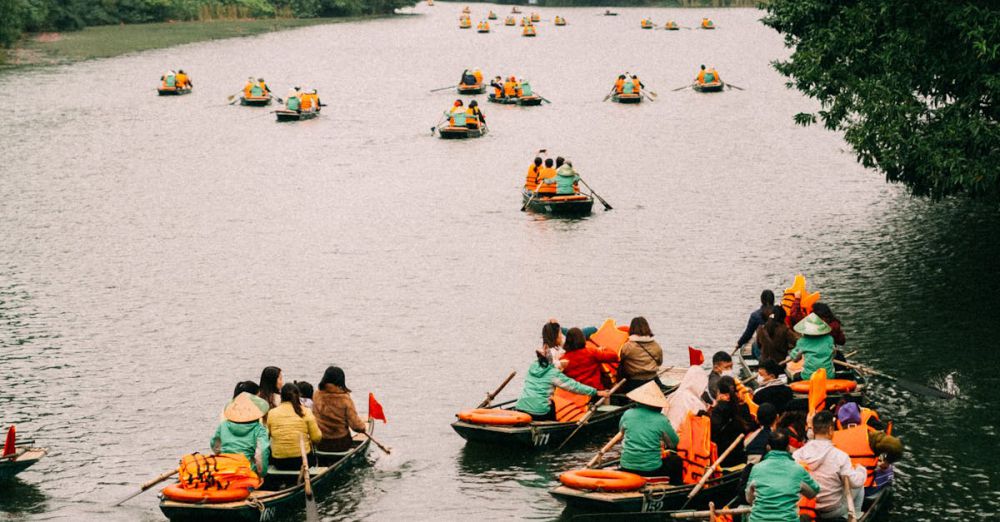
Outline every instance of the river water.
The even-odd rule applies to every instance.
[[[816,105],[785,86],[768,62],[788,55],[779,35],[759,24],[757,10],[618,9],[618,18],[597,16],[601,9],[544,9],[535,40],[499,25],[487,36],[457,29],[458,4],[414,8],[415,16],[315,27],[248,38],[204,43],[66,66],[8,72],[0,76],[0,356],[0,424],[13,424],[52,453],[0,493],[0,519],[161,520],[153,492],[116,509],[108,506],[191,451],[204,450],[233,385],[277,364],[288,380],[318,381],[326,364],[342,365],[362,411],[370,390],[382,401],[390,422],[376,432],[394,451],[344,483],[319,506],[326,520],[558,518],[563,508],[547,494],[559,472],[584,463],[601,439],[564,453],[527,456],[469,446],[448,427],[456,411],[475,404],[513,369],[525,372],[546,318],[580,326],[645,314],[667,353],[668,363],[685,364],[688,344],[711,352],[732,347],[762,288],[782,289],[801,271],[840,315],[858,360],[916,381],[957,386],[964,400],[941,403],[879,384],[873,396],[910,449],[898,472],[897,520],[986,520],[1000,514],[995,344],[1000,290],[997,205],[915,200],[858,164],[837,133],[793,126],[792,115]],[[452,84],[468,66],[528,79],[552,104],[537,108],[484,106],[492,133],[481,141],[453,142],[432,138],[429,131],[456,96],[428,90]],[[615,210],[572,222],[521,214],[518,187],[536,148],[567,156]],[[281,94],[294,83],[317,87],[328,107],[316,121],[278,125],[267,110],[225,105],[250,74],[263,76]],[[615,75],[635,71],[660,99],[636,107],[601,102]],[[712,96],[671,89],[688,83],[700,63],[715,64],[724,78],[746,89]],[[197,89],[190,97],[158,98],[152,89],[164,68],[189,70]],[[704,15],[716,20],[718,31],[642,31],[638,20],[645,16],[693,25]],[[558,29],[546,20],[563,14],[570,24]],[[514,397],[521,383],[519,375],[502,396]],[[474,4],[474,18],[484,17],[489,4]]]

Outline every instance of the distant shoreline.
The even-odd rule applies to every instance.
[[[373,15],[369,16],[326,18],[290,18],[169,22],[161,23],[112,25],[87,27],[79,31],[56,33],[39,33],[27,35],[12,49],[0,49],[0,71],[23,67],[69,64],[94,59],[113,57],[131,53],[164,48],[205,41],[243,37],[310,26],[352,22],[403,15]]]
[[[665,7],[706,9],[711,8],[757,8],[767,0],[616,0],[538,0],[538,4],[530,4],[524,0],[495,0],[488,3],[532,8],[558,7],[603,8],[612,10],[618,8],[650,7],[659,8]],[[470,2],[470,0],[438,0],[444,2],[455,3]]]

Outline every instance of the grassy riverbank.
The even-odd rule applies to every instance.
[[[227,20],[158,23],[88,27],[80,31],[60,33],[46,33],[27,36],[12,49],[0,50],[6,57],[0,55],[0,64],[5,66],[42,65],[69,63],[90,59],[111,57],[124,54],[202,41],[248,36],[269,32],[315,25],[356,21],[372,17],[344,17],[335,18]]]

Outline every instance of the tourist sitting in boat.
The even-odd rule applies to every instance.
[[[300,395],[300,401],[303,406],[312,410],[313,404],[313,400],[314,388],[309,382],[303,381],[294,381],[295,386],[298,388]]]
[[[634,94],[638,94],[638,89],[630,77],[626,77],[622,87],[622,90],[620,94],[629,95]]]
[[[515,77],[511,75],[504,84],[504,96],[510,98],[514,98],[518,96],[517,93],[518,85]]]
[[[712,358],[712,368],[708,374],[708,386],[702,398],[706,403],[710,404],[716,400],[719,380],[724,376],[728,375],[733,376],[733,365],[732,358],[728,352],[724,351],[717,351]]]
[[[830,334],[831,328],[813,312],[795,326],[794,330],[802,335],[790,353],[789,358],[793,361],[798,361],[805,357],[804,365],[800,375],[801,379],[808,380],[814,372],[821,368],[825,368],[828,376],[836,375],[833,362],[834,342]]]
[[[496,99],[501,99],[505,97],[504,90],[504,85],[501,76],[496,76],[492,81],[490,85],[494,90],[492,96]]]
[[[831,328],[830,334],[834,342],[835,346],[844,346],[846,343],[846,337],[842,329],[842,325],[839,319],[833,313],[829,306],[823,302],[816,302],[811,310]]]
[[[753,400],[756,404],[771,403],[776,409],[778,413],[783,413],[793,397],[793,392],[783,379],[784,372],[779,364],[771,359],[759,364],[757,378],[757,387],[753,395]]]
[[[799,521],[798,506],[801,496],[811,499],[816,497],[821,488],[805,469],[794,460],[789,452],[790,435],[786,430],[780,428],[771,432],[767,444],[768,450],[761,461],[754,466],[749,475],[746,491],[746,497],[753,507],[749,517],[749,522],[780,521]]]
[[[697,415],[707,410],[707,406],[702,397],[707,387],[708,379],[702,368],[698,366],[691,366],[685,374],[677,388],[671,395],[669,407],[665,413],[674,428],[678,430],[689,412]]]
[[[253,88],[256,84],[253,77],[249,77],[243,89],[243,94],[246,99],[252,96],[251,92]]]
[[[737,341],[736,350],[740,349],[749,342],[757,330],[758,327],[764,324],[773,311],[775,298],[773,291],[766,289],[760,295],[761,306],[750,314],[746,327]],[[755,342],[754,353],[755,358],[759,355]]]
[[[756,329],[756,339],[755,346],[759,353],[758,359],[761,364],[770,361],[777,363],[784,369],[783,363],[795,345],[799,336],[785,324],[786,314],[784,308],[778,306],[773,308],[770,316],[765,323]]]
[[[257,395],[259,388],[258,384],[253,381],[243,381],[236,384],[233,395],[234,400],[240,393],[246,392],[252,395]]]
[[[281,402],[280,393],[281,388],[284,384],[282,372],[279,367],[269,366],[263,369],[261,376],[257,395],[267,403],[269,408],[274,408]]]
[[[777,427],[778,413],[774,405],[765,401],[759,405],[756,418],[759,425],[759,429],[747,435],[743,442],[747,458],[747,464],[757,464],[767,452],[767,445],[770,435]]]
[[[481,126],[487,126],[485,118],[476,100],[472,100],[468,106],[467,113],[470,117],[467,122],[467,127],[473,129],[477,129]]]
[[[317,110],[315,100],[311,92],[305,90],[300,93],[300,112],[312,112]]]
[[[833,440],[834,415],[828,411],[820,411],[813,416],[812,421],[813,438],[802,447],[793,453],[793,458],[808,469],[810,475],[820,486],[819,494],[816,499],[816,511],[820,520],[834,520],[845,519],[848,513],[848,508],[845,499],[844,478],[848,479],[851,488],[850,497],[854,499],[856,512],[861,512],[866,474],[866,468],[861,465],[853,465],[849,455],[835,446]]]
[[[252,95],[257,97],[264,96],[270,96],[271,90],[263,78],[258,78],[258,82],[256,86],[252,91]]]
[[[601,364],[610,363],[617,363],[619,359],[618,354],[613,350],[598,346],[597,348],[587,346],[585,335],[581,329],[575,327],[567,330],[563,347],[565,353],[562,357],[562,371],[568,377],[578,382],[599,390],[606,389],[604,374]]]
[[[470,71],[467,69],[463,71],[460,81],[460,85],[469,87],[479,85],[482,83],[482,74],[480,70]]]
[[[228,453],[243,453],[253,465],[256,472],[261,475],[265,474],[269,463],[270,441],[267,430],[260,421],[269,411],[268,403],[261,398],[242,391],[224,410],[224,419],[218,426],[210,441],[210,446],[215,454]]]
[[[287,111],[288,110],[302,113],[301,102],[301,98],[302,92],[300,87],[297,86],[287,92],[285,102]]]
[[[531,86],[528,80],[522,79],[519,83],[517,89],[517,96],[520,98],[526,97],[533,96],[533,91]]]
[[[620,348],[619,378],[625,378],[626,382],[621,389],[626,393],[641,386],[647,382],[653,381],[662,386],[658,376],[659,370],[663,360],[663,352],[661,347],[656,341],[647,320],[642,316],[633,318],[630,324],[628,341]]]
[[[836,429],[833,433],[832,440],[834,445],[851,456],[852,463],[864,466],[866,470],[865,488],[866,494],[874,492],[892,482],[894,473],[893,464],[902,458],[903,448],[901,441],[887,433],[885,425],[880,421],[876,412],[867,408],[860,408],[856,403],[848,402],[837,408]]]
[[[543,165],[543,160],[540,156],[536,156],[533,162],[529,167],[526,176],[524,189],[530,191],[535,191],[538,186],[539,179],[541,172],[540,172]]]
[[[529,414],[536,421],[550,421],[555,420],[555,410],[551,401],[552,394],[557,387],[576,394],[591,396],[595,395],[606,396],[608,391],[599,391],[592,387],[580,383],[564,375],[552,361],[549,350],[539,348],[536,352],[536,360],[530,365],[521,394],[514,406],[516,410]]]
[[[614,84],[613,91],[618,94],[622,94],[626,78],[626,75],[620,75]]]
[[[183,69],[179,69],[176,75],[176,89],[188,89],[193,88],[193,84],[190,79]]]
[[[707,83],[712,83],[721,82],[721,78],[719,76],[717,72],[714,68],[710,69],[706,69],[706,67],[703,63],[700,67],[700,70],[696,78],[696,83],[703,85]]]
[[[559,196],[568,195],[573,195],[579,192],[577,184],[581,178],[572,167],[572,163],[567,161],[557,169],[554,177],[544,179],[540,182],[544,184],[554,184],[556,188],[555,194]]]
[[[663,457],[663,449],[675,449],[679,441],[678,435],[662,411],[669,403],[657,383],[648,382],[628,393],[627,397],[638,404],[625,412],[619,423],[620,431],[623,436],[620,463],[620,470],[644,476],[668,476],[673,483],[681,483],[682,461],[672,452],[667,459]]]
[[[552,158],[546,158],[543,166],[540,170],[537,189],[538,193],[545,196],[552,196],[556,195],[557,188],[556,185],[546,182],[547,180],[554,179],[557,175],[557,171],[555,167]]]
[[[342,452],[350,450],[353,446],[351,430],[361,433],[367,431],[367,425],[358,415],[353,401],[350,395],[350,389],[346,387],[344,370],[335,366],[330,366],[326,370],[313,396],[313,413],[323,438],[316,445],[318,450],[328,452]]]
[[[633,74],[631,77],[631,80],[633,84],[635,93],[641,93],[641,90],[645,87],[639,79],[638,76]]]
[[[172,70],[169,70],[162,75],[160,79],[161,81],[161,89],[173,89],[177,88],[176,72]]]
[[[749,434],[758,428],[757,424],[750,412],[749,408],[740,397],[735,380],[730,376],[724,376],[719,380],[716,401],[711,410],[711,439],[717,445],[720,453],[730,446],[739,436]],[[732,467],[746,463],[746,453],[742,444],[737,444],[735,448],[721,463],[721,467]]]
[[[807,416],[806,412],[798,410],[789,410],[779,415],[778,423],[778,427],[786,430],[791,434],[790,446],[795,449],[802,447],[807,441]]]
[[[319,442],[322,436],[312,412],[301,404],[301,396],[298,388],[295,384],[287,383],[281,389],[281,404],[268,412],[266,423],[271,439],[271,452],[270,465],[277,469],[284,470],[299,470],[302,466],[300,440],[304,439],[305,450],[307,454],[311,452],[312,444]]]

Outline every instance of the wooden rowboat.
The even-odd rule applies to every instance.
[[[679,25],[674,21],[670,20],[672,21],[669,21],[664,25],[664,29],[672,31],[676,31],[680,29]]]
[[[516,20],[512,17],[507,17],[505,20],[504,25],[507,26],[515,26],[516,24]]]
[[[673,485],[663,479],[654,478],[639,490],[628,492],[609,492],[581,490],[562,485],[550,490],[550,494],[567,505],[573,512],[658,512],[679,510],[685,508],[699,509],[707,507],[710,501],[717,506],[727,505],[739,492],[740,479],[744,465],[735,467],[726,469],[718,476],[708,480],[702,490],[697,493],[689,503],[687,497],[696,484]],[[610,461],[598,467],[602,469],[617,468],[618,461]]]
[[[835,404],[842,399],[849,402],[855,402],[861,405],[865,405],[866,379],[864,375],[852,369],[835,366],[837,370],[835,375],[830,378],[851,380],[857,382],[857,388],[850,392],[837,392],[833,391],[827,392],[826,404]],[[740,378],[745,380],[757,374],[759,362],[750,355],[750,345],[736,353],[733,362]],[[793,397],[785,409],[808,411],[808,393],[793,393]],[[748,385],[752,388],[757,385],[752,379]]]
[[[502,97],[498,98],[491,94],[488,98],[489,102],[498,104],[507,105],[513,105],[518,103],[519,98],[515,97]]]
[[[460,436],[470,442],[525,448],[535,448],[539,449],[559,446],[577,427],[577,422],[534,421],[527,425],[518,426],[477,424],[459,420],[450,425]],[[619,421],[624,412],[633,407],[635,403],[630,402],[626,404],[601,406],[573,440],[582,441],[587,440],[586,434],[604,433],[611,430],[617,429]],[[504,410],[512,410],[515,399],[498,405],[497,408]]]
[[[522,32],[522,36],[525,37],[535,37],[536,35],[536,29],[532,26],[525,26]]]
[[[459,94],[468,95],[480,94],[484,93],[486,88],[482,82],[478,84],[472,85],[461,84],[457,86],[457,91]]]
[[[534,95],[529,96],[524,96],[517,98],[516,103],[520,106],[536,106],[541,105],[542,101],[541,97]]]
[[[13,454],[7,457],[0,458],[0,481],[10,480],[19,473],[36,463],[47,454],[47,449],[43,448],[38,448],[24,445],[26,446],[16,446]]]
[[[463,139],[478,138],[486,135],[488,131],[488,127],[484,126],[480,126],[479,128],[470,128],[463,126],[449,126],[438,127],[439,138],[444,139]]]
[[[614,94],[611,99],[615,102],[625,104],[636,104],[642,102],[642,95],[638,93],[633,93],[631,94]]]
[[[275,110],[277,122],[287,122],[309,120],[318,117],[320,111],[307,111],[299,112],[285,109]]]
[[[160,510],[172,521],[237,522],[262,522],[276,519],[282,514],[296,511],[304,506],[304,482],[299,480],[300,471],[287,471],[270,469],[262,488],[254,491],[245,499],[233,502],[213,504],[187,503],[167,499],[160,495]],[[344,453],[315,452],[319,465],[311,467],[309,471],[314,495],[321,495],[329,492],[335,480],[354,466],[365,462],[371,439],[360,433],[354,436],[352,449]],[[372,434],[375,421],[369,420],[367,433]]]
[[[184,95],[188,94],[192,92],[192,88],[189,87],[180,89],[176,88],[164,88],[162,87],[157,89],[159,95],[162,96],[180,95]]]
[[[487,18],[490,20],[495,20],[498,18],[497,14],[491,11],[490,11]]]
[[[241,99],[241,106],[266,106],[270,104],[272,100],[272,96],[252,97],[254,96],[249,97],[243,96]]]
[[[711,93],[712,92],[719,92],[723,91],[726,83],[719,81],[702,84],[696,82],[692,85],[692,89],[697,92]]]
[[[539,194],[532,198],[533,192],[522,189],[522,202],[529,202],[526,209],[539,214],[549,214],[555,216],[577,217],[591,214],[594,201],[592,196],[583,194],[579,194],[572,196],[547,196]]]

